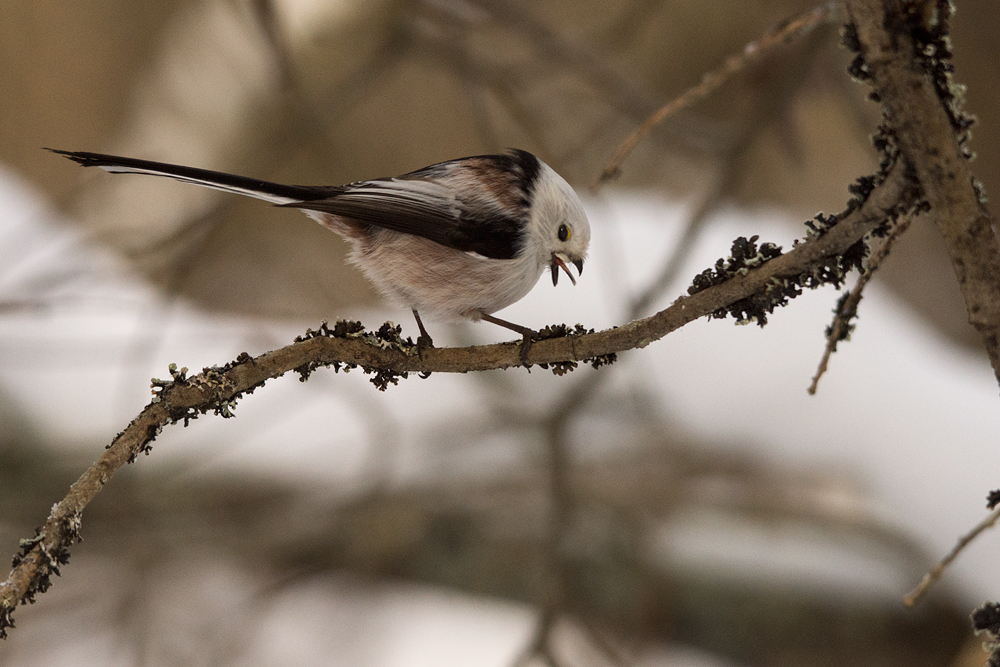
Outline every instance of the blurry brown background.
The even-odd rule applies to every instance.
[[[271,638],[258,630],[277,598],[324,585],[324,576],[347,570],[377,580],[423,581],[536,607],[545,603],[547,509],[552,502],[545,464],[557,424],[568,424],[574,444],[599,440],[605,457],[581,455],[568,466],[578,513],[568,531],[581,545],[567,577],[581,583],[574,605],[630,649],[649,641],[678,641],[748,665],[950,665],[961,642],[972,642],[968,665],[983,662],[966,625],[967,606],[943,593],[915,614],[848,592],[841,597],[768,580],[704,577],[651,566],[643,560],[662,523],[717,531],[737,553],[743,529],[760,531],[766,541],[788,526],[824,541],[819,552],[842,548],[914,581],[932,559],[925,546],[869,507],[864,475],[853,469],[790,469],[769,456],[755,423],[747,424],[735,456],[679,429],[664,387],[680,380],[619,363],[610,382],[584,369],[568,378],[509,373],[429,380],[420,391],[456,413],[419,422],[391,410],[411,396],[403,386],[383,396],[340,375],[317,373],[275,423],[240,404],[244,441],[262,435],[276,451],[299,438],[306,400],[320,402],[315,428],[343,447],[337,409],[362,416],[373,469],[390,470],[412,439],[425,447],[416,457],[439,475],[423,488],[342,484],[323,496],[295,477],[214,474],[210,461],[240,436],[225,431],[183,431],[202,446],[187,460],[167,458],[173,448],[158,440],[153,460],[121,472],[87,511],[85,535],[65,576],[32,608],[18,610],[18,635],[0,648],[21,656],[48,642],[51,627],[70,628],[85,642],[92,626],[107,632],[137,664],[191,664],[207,645],[218,651],[205,664],[241,664],[233,656]],[[605,0],[165,0],[161,2],[6,0],[0,6],[0,162],[61,204],[87,232],[161,287],[209,312],[260,318],[247,328],[255,346],[285,344],[260,321],[344,317],[377,298],[355,269],[344,265],[341,240],[294,212],[165,181],[84,171],[41,147],[116,153],[304,184],[335,184],[408,171],[441,160],[516,146],[534,151],[585,193],[621,140],[647,115],[785,19],[814,6],[798,1]],[[879,117],[864,88],[847,79],[835,21],[770,53],[709,97],[658,128],[624,164],[622,177],[599,193],[636,189],[748,211],[779,209],[800,220],[844,208],[848,184],[875,167],[868,138]],[[15,546],[105,442],[89,443],[86,455],[68,456],[17,413],[21,396],[0,396],[0,533]],[[957,80],[968,86],[968,107],[982,122],[974,131],[975,171],[991,193],[1000,192],[1000,60],[997,0],[958,0],[953,34]],[[954,343],[976,346],[950,266],[933,226],[918,219],[877,275]],[[49,337],[3,342],[30,372],[71,363],[49,361]],[[787,419],[781,396],[748,396],[764,404],[759,423]],[[135,363],[116,350],[112,356],[82,355],[77,367]],[[121,382],[147,400],[145,365]],[[563,394],[587,395],[586,382],[598,385],[598,400],[562,406]],[[497,478],[454,479],[454,460]],[[492,446],[523,467],[486,466]],[[232,599],[212,593],[220,580],[240,582]],[[161,625],[191,643],[160,645]],[[368,601],[341,615],[362,618]],[[892,444],[873,434],[870,449]],[[289,606],[311,609],[297,596]]]

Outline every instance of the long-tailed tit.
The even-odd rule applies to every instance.
[[[561,269],[576,284],[567,264],[573,263],[581,274],[590,238],[590,225],[579,199],[570,185],[545,163],[526,151],[512,149],[505,154],[468,157],[435,164],[397,177],[362,181],[341,186],[298,186],[277,184],[231,174],[143,160],[86,152],[70,152],[50,149],[86,167],[97,166],[109,172],[149,174],[266,200],[277,205],[297,208],[344,238],[351,245],[350,258],[387,298],[412,310],[420,330],[419,349],[433,345],[418,313],[443,321],[486,320],[523,335],[522,362],[530,347],[535,331],[491,315],[525,297],[548,267],[555,286]]]

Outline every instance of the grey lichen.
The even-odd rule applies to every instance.
[[[537,341],[558,338],[580,336],[594,333],[594,329],[588,329],[578,323],[571,327],[566,324],[557,324],[549,325],[539,331],[535,339]],[[561,362],[543,363],[538,366],[544,369],[550,369],[556,376],[561,376],[573,371],[579,366],[577,361],[565,361]],[[600,355],[584,359],[580,362],[588,363],[595,369],[612,364],[618,359],[615,353]]]
[[[317,330],[308,329],[305,335],[296,338],[296,343],[320,337],[354,339],[359,339],[368,344],[383,350],[392,349],[398,350],[407,356],[414,356],[418,354],[417,346],[410,337],[402,338],[402,327],[391,322],[386,322],[377,331],[367,331],[361,323],[354,321],[338,320],[331,329],[325,321]],[[397,385],[400,379],[408,378],[408,372],[382,368],[362,368],[363,372],[371,376],[370,381],[381,391],[385,391],[389,385]],[[335,372],[343,371],[347,372],[358,367],[355,363],[334,361],[330,363],[320,362],[310,362],[294,369],[300,374],[300,381],[305,382],[318,367],[332,367]],[[425,373],[421,377],[430,376]]]

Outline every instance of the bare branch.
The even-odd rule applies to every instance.
[[[592,190],[619,174],[620,166],[642,139],[646,137],[656,126],[683,109],[706,97],[737,73],[745,69],[774,47],[800,35],[806,34],[829,19],[837,3],[830,2],[814,8],[785,22],[758,40],[748,43],[741,52],[728,57],[719,68],[703,75],[701,82],[672,100],[645,119],[619,146],[600,175],[591,186]]]
[[[848,337],[852,327],[851,320],[857,316],[857,308],[861,300],[863,291],[881,263],[888,255],[896,240],[909,228],[912,217],[899,219],[882,243],[869,257],[866,270],[858,279],[854,287],[838,304],[834,319],[827,333],[827,344],[817,370],[808,389],[808,393],[812,395],[816,393],[819,381],[826,372],[831,354],[836,351],[838,343]]]
[[[381,387],[411,372],[468,372],[520,366],[520,342],[458,348],[433,348],[418,356],[414,344],[348,328],[341,331],[322,328],[282,348],[252,358],[244,353],[227,366],[208,368],[188,379],[185,370],[172,370],[173,381],[153,382],[160,390],[149,405],[113,441],[103,456],[74,483],[66,497],[57,504],[36,537],[25,541],[7,580],[0,584],[0,633],[12,624],[11,614],[19,603],[29,602],[51,585],[50,577],[68,560],[68,548],[79,538],[81,512],[118,470],[148,448],[164,426],[191,419],[211,411],[225,418],[242,394],[251,392],[269,380],[295,370],[304,377],[320,366],[348,367],[358,366],[381,377]],[[911,207],[913,189],[903,169],[896,167],[862,204],[847,213],[825,233],[800,244],[793,250],[725,282],[676,300],[671,306],[653,316],[600,332],[539,340],[532,347],[526,361],[533,364],[562,364],[573,363],[646,346],[688,323],[769,288],[775,282],[806,275],[845,251],[902,207]]]
[[[981,533],[995,525],[1000,518],[1000,508],[997,508],[966,535],[962,536],[954,548],[937,564],[926,574],[918,586],[904,597],[904,604],[909,607],[913,607],[926,593],[929,589],[942,575],[950,563]]]

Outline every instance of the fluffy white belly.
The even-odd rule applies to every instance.
[[[346,239],[352,247],[349,258],[386,297],[401,306],[419,311],[422,316],[439,321],[479,320],[483,313],[490,314],[511,305],[522,298],[534,287],[546,266],[532,256],[508,260],[492,259],[448,248],[423,238],[372,227],[363,231],[349,227],[341,220],[327,214],[310,215]]]

